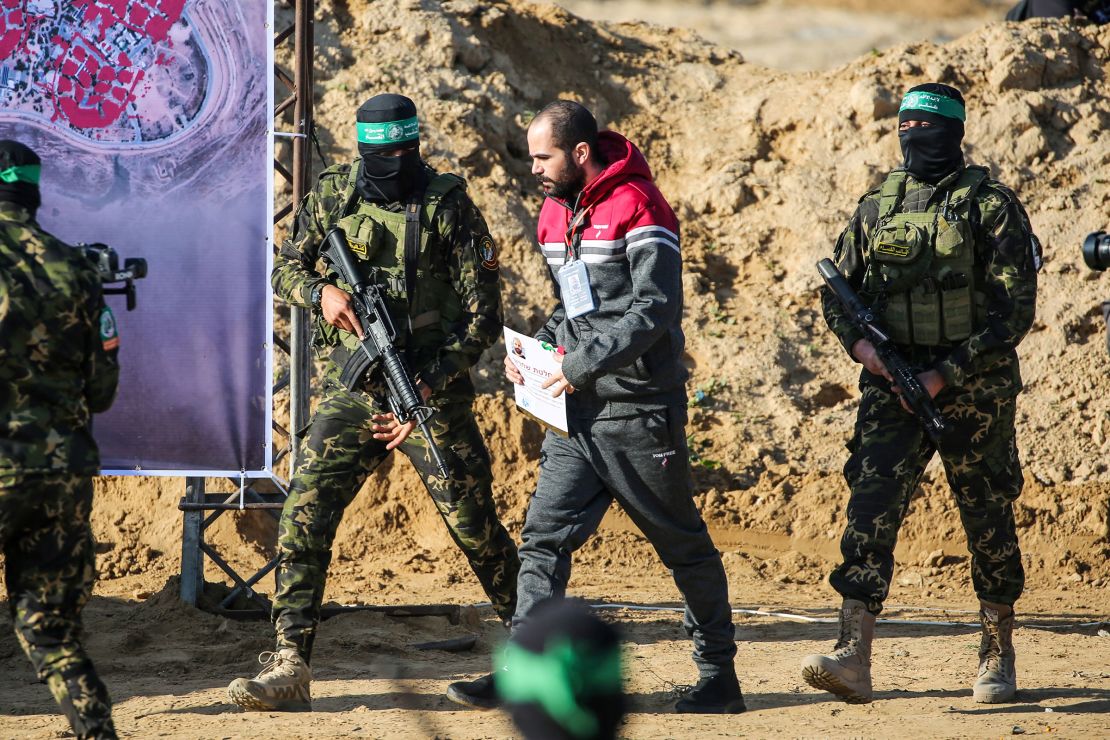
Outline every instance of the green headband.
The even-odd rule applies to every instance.
[[[566,638],[549,646],[543,654],[537,654],[510,642],[499,651],[495,666],[504,666],[505,670],[495,670],[496,689],[505,702],[519,704],[538,703],[555,722],[576,737],[589,737],[598,731],[598,719],[578,703],[578,697],[619,694],[622,687],[620,648],[616,646],[602,652],[590,651]]]
[[[0,181],[7,183],[23,182],[34,185],[39,185],[41,170],[41,165],[37,164],[30,165],[16,165],[0,171]]]
[[[899,112],[907,110],[919,110],[958,120],[962,122],[966,120],[965,106],[957,100],[925,91],[914,91],[906,94],[902,101]]]
[[[365,122],[356,122],[357,139],[359,143],[379,145],[398,144],[418,140],[419,128],[418,118],[414,116],[408,119],[390,122],[369,123]]]

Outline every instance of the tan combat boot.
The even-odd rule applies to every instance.
[[[248,711],[311,711],[311,697],[310,692],[311,670],[294,648],[284,648],[276,652],[265,652],[259,655],[259,661],[264,667],[254,679],[237,678],[228,686],[228,695],[231,701]]]
[[[1001,703],[1013,700],[1016,692],[1016,678],[1015,655],[1012,642],[1014,615],[1012,608],[981,601],[980,619],[982,626],[982,634],[979,655],[979,668],[978,679],[973,688],[973,695],[976,702],[983,703]],[[1003,616],[1002,611],[1009,612]]]
[[[809,655],[802,661],[802,676],[804,681],[815,688],[829,691],[848,703],[870,703],[873,697],[870,668],[871,651],[876,617],[869,612],[863,602],[851,599],[844,599],[839,616],[840,634],[832,655]]]

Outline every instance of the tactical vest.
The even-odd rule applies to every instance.
[[[403,212],[388,211],[358,197],[355,186],[359,167],[355,164],[351,169],[341,200],[345,205],[335,225],[344,230],[350,249],[367,279],[382,288],[389,313],[397,332],[396,346],[411,358],[421,358],[421,350],[432,350],[439,346],[463,317],[463,306],[453,287],[446,259],[433,259],[440,236],[434,231],[435,217],[446,196],[457,187],[465,188],[465,180],[453,174],[437,174],[428,184],[421,202],[408,204]],[[327,324],[317,312],[317,345],[336,348],[330,358],[341,368],[358,347],[356,338]],[[418,238],[406,241],[410,228],[420,229]],[[350,291],[351,287],[337,279],[339,288]],[[411,251],[406,261],[406,247]]]
[[[935,193],[923,212],[909,213],[901,211],[908,174],[902,168],[892,171],[881,186],[878,218],[867,242],[867,267],[862,288],[871,297],[894,341],[904,345],[947,346],[964,340],[985,324],[986,295],[978,287],[983,283],[982,266],[977,258],[977,228],[972,222],[975,195],[988,176],[985,168],[968,166],[940,200]]]

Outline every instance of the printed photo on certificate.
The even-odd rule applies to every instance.
[[[514,385],[515,401],[520,410],[542,424],[563,435],[567,434],[567,424],[565,394],[553,399],[550,390],[541,387],[560,367],[554,347],[504,327],[504,333],[508,357],[518,369],[524,378],[524,385]]]

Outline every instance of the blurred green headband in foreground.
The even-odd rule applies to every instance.
[[[600,651],[572,643],[568,638],[547,646],[545,653],[537,654],[510,642],[499,653],[495,664],[507,669],[495,671],[497,691],[506,702],[522,704],[535,702],[540,705],[554,721],[576,737],[588,737],[597,732],[598,721],[594,714],[580,704],[578,700],[600,695],[620,695],[622,683],[621,661],[619,646]]]
[[[0,171],[0,181],[7,183],[11,183],[22,182],[35,185],[39,185],[41,170],[41,165],[34,164],[32,165],[16,165]]]

